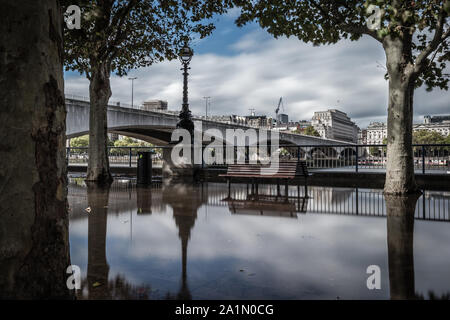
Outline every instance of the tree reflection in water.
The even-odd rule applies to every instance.
[[[78,298],[85,299],[149,299],[151,295],[150,286],[134,286],[126,280],[126,275],[118,275],[109,280],[109,267],[106,255],[106,241],[109,188],[95,185],[87,185],[88,205],[92,211],[88,214],[88,265],[87,276],[82,282],[82,290]],[[424,295],[416,292],[414,262],[414,214],[419,196],[415,195],[403,197],[385,195],[384,199],[386,207],[386,216],[389,277],[389,290],[391,299],[448,299],[450,295],[446,294],[438,295],[431,291]],[[168,299],[192,299],[192,294],[189,287],[188,266],[188,245],[196,223],[198,209],[208,201],[208,189],[207,184],[195,186],[191,184],[171,184],[158,188],[136,188],[137,215],[152,214],[152,209],[156,212],[165,212],[168,206],[172,208],[173,217],[181,244],[181,272],[179,289],[167,293],[164,297]],[[215,192],[210,188],[210,196]]]
[[[415,288],[414,265],[413,240],[414,228],[414,216],[416,204],[420,194],[413,194],[415,195],[402,196],[385,195],[385,200],[387,212],[387,234],[389,273],[390,295],[391,299],[416,299]]]
[[[83,279],[81,289],[78,298],[83,299],[150,299],[150,286],[133,286],[120,274],[113,279],[109,281],[109,266],[107,261],[106,252],[107,217],[110,186],[103,186],[87,183],[88,205],[90,212],[88,216],[88,263],[87,278]],[[178,235],[181,241],[182,264],[181,285],[178,293],[174,295],[167,293],[166,298],[171,299],[188,300],[192,299],[187,280],[187,254],[188,242],[197,217],[197,211],[204,201],[203,192],[199,192],[199,188],[186,184],[172,184],[163,188],[162,201],[173,208],[173,217],[178,230]],[[151,189],[147,188],[137,188],[138,198],[138,213],[151,213]],[[179,201],[186,198],[191,200],[187,201]]]
[[[109,267],[106,256],[106,245],[107,223],[108,205],[110,186],[108,185],[101,186],[94,183],[87,183],[88,206],[91,210],[88,214],[88,259],[87,278],[82,280],[81,289],[78,298],[83,299],[148,299],[150,290],[150,286],[134,286],[127,282],[124,276],[119,274],[113,279],[109,281]]]

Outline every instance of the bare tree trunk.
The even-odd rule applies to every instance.
[[[35,298],[69,298],[74,297],[65,284],[67,279],[66,269],[70,264],[68,233],[67,184],[65,149],[65,121],[66,115],[64,98],[63,67],[62,14],[58,0],[27,1],[3,0],[0,12],[0,121],[0,162],[0,298],[30,299]]]
[[[100,183],[107,183],[113,180],[110,171],[108,154],[107,149],[107,107],[110,96],[111,98],[110,77],[110,67],[105,63],[94,67],[93,68],[90,81],[90,96],[89,151],[89,158],[87,176],[87,181],[96,181]]]
[[[417,186],[415,181],[414,170],[412,142],[413,109],[414,82],[407,68],[410,57],[410,48],[404,44],[402,39],[386,37],[389,38],[385,42],[385,48],[387,59],[387,65],[389,77],[389,92],[387,146],[387,159],[386,178],[384,190],[385,194],[405,194],[417,192]]]

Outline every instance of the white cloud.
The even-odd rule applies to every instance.
[[[255,108],[257,113],[274,116],[274,110],[280,96],[284,98],[286,111],[293,120],[310,119],[315,111],[336,107],[345,112],[362,127],[375,120],[386,121],[388,84],[384,79],[385,70],[376,65],[384,63],[385,57],[380,44],[370,38],[364,38],[357,42],[343,41],[331,46],[314,47],[303,43],[296,39],[273,39],[260,30],[248,33],[230,47],[236,55],[226,56],[211,53],[194,55],[191,65],[189,84],[189,101],[194,114],[205,114],[203,96],[211,96],[211,113],[215,115],[230,114],[249,114],[248,108]],[[160,99],[169,101],[169,109],[180,110],[182,89],[182,77],[179,61],[159,63],[151,67],[132,71],[130,75],[139,77],[135,82],[135,103],[141,103],[148,99]],[[426,93],[422,88],[416,91],[415,103],[416,117],[427,114],[448,112],[448,92],[436,90],[432,93]],[[131,100],[131,84],[127,77],[121,78],[113,76],[111,80],[113,96],[111,100],[118,100],[129,104]],[[88,95],[88,83],[85,79],[70,77],[66,79],[66,92]]]

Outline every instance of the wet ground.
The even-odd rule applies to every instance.
[[[229,195],[226,184],[214,183],[194,185],[172,184],[138,188],[132,180],[116,180],[109,189],[86,185],[82,179],[72,179],[69,186],[71,260],[82,269],[82,286],[78,297],[85,299],[337,299],[448,298],[450,291],[450,192],[426,191],[420,198],[400,199],[383,198],[381,190],[321,187],[289,187],[287,196],[283,186],[278,191],[276,186],[259,186],[257,191],[244,184],[233,184]],[[378,266],[380,271],[379,289],[368,290],[368,266]],[[372,276],[369,286],[378,286]]]

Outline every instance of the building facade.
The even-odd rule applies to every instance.
[[[358,144],[367,144],[367,129],[362,129],[362,130],[360,129],[358,133]]]
[[[259,116],[255,115],[250,115],[252,116],[246,116],[246,121],[248,126],[259,128],[264,128],[271,129],[273,125],[273,119],[264,115]]]
[[[168,108],[168,103],[167,101],[159,100],[148,100],[150,101],[145,101],[143,104],[142,109],[147,111],[162,110],[167,110]]]
[[[419,123],[413,124],[413,131],[425,130],[437,132],[438,133],[445,137],[450,136],[450,120],[450,116],[436,116],[438,117],[424,116],[424,123]],[[387,138],[387,124],[378,122],[373,122],[368,126],[367,131],[367,144],[383,144],[384,138]]]
[[[445,122],[450,121],[450,115],[446,115],[434,116],[426,115],[428,116],[424,116],[424,122],[425,124],[436,123],[441,123]]]
[[[277,116],[277,120],[278,124],[288,124],[289,122],[289,116],[286,114],[278,114]]]
[[[313,117],[311,123],[315,130],[319,133],[322,138],[332,139],[337,140],[350,142],[357,143],[359,129],[355,123],[343,112],[336,109],[331,109],[326,111],[315,112]]]
[[[385,123],[379,122],[372,122],[370,124],[366,130],[366,143],[369,144],[383,144],[383,140],[388,137],[387,136],[387,126]]]
[[[242,116],[234,115],[224,115],[220,116],[209,116],[208,115],[207,120],[216,121],[222,122],[230,124],[235,124],[246,125],[246,117]],[[206,117],[201,117],[204,118]]]

